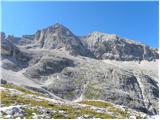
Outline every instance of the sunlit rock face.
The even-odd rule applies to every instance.
[[[96,58],[101,59],[109,59],[124,60],[128,60],[126,61],[133,60],[147,60],[152,61],[150,60],[158,59],[159,57],[159,56],[155,49],[150,48],[150,47],[140,43],[133,41],[127,39],[121,38],[114,34],[107,34],[98,32],[94,32],[85,37],[81,37],[81,39],[83,42],[92,52],[96,57]]]
[[[58,23],[54,25],[41,30],[39,30],[35,33],[33,42],[32,46],[33,44],[35,48],[50,49],[57,49],[69,51],[70,54],[75,55],[79,55],[91,57],[94,57],[90,51],[85,47],[84,47],[79,38],[74,35],[71,31],[62,25]]]

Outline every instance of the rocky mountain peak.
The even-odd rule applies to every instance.
[[[92,40],[95,39],[99,39],[100,38],[106,40],[117,40],[119,37],[115,34],[108,34],[100,32],[93,32],[91,33],[87,36],[91,38],[88,39]]]
[[[53,26],[56,28],[57,27],[65,27],[60,23],[55,23]]]
[[[42,31],[46,33],[55,34],[53,33],[58,33],[60,36],[60,34],[63,35],[73,35],[73,33],[66,27],[59,23],[57,23],[41,30],[36,31],[38,32],[38,33]]]
[[[83,45],[78,37],[72,33],[69,29],[62,25],[58,23],[57,23],[53,25],[41,30],[39,30],[35,33],[35,37],[33,41],[34,47],[36,47],[46,49],[62,49],[68,51],[69,51],[70,54],[77,55],[88,56],[92,56],[92,53],[86,48]]]
[[[61,28],[66,29],[68,29],[66,27],[59,23],[56,23],[52,26],[56,29],[60,28],[63,29]]]
[[[57,46],[53,45],[56,41],[57,44],[61,42],[63,42],[63,43],[70,39],[69,37],[73,37],[76,38],[71,31],[61,24],[57,23],[53,25],[41,30],[38,30],[35,34],[34,42],[35,40],[39,45],[40,43],[39,47],[42,48],[46,48],[53,49]],[[48,42],[50,45],[50,47],[48,47]]]
[[[101,42],[105,42],[110,41],[119,40],[119,37],[115,34],[109,34],[101,32],[91,32],[93,33],[89,33],[88,35],[81,37],[81,40],[87,44],[89,46],[87,47],[92,47],[96,44]]]

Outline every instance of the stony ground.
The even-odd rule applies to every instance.
[[[0,88],[1,92],[1,109],[0,107],[1,114],[1,118],[9,119],[18,118],[23,118],[38,119],[42,118],[47,119],[55,118],[58,119],[68,119],[89,119],[98,118],[102,119],[113,118],[145,118],[149,117],[145,114],[140,112],[137,112],[133,110],[126,107],[113,104],[109,102],[106,102],[98,100],[86,100],[74,102],[56,100],[49,98],[45,95],[22,88],[18,86],[16,86],[12,84],[2,84]]]

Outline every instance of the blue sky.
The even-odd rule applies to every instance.
[[[117,34],[122,37],[142,42],[153,47],[158,47],[158,17],[158,2],[144,2],[139,2],[2,2],[2,19],[1,31],[3,31],[7,34],[11,34],[16,36],[20,36],[26,34],[31,34],[35,33],[39,29],[41,29],[56,23],[60,23],[69,28],[74,34],[79,35],[86,35],[91,32],[97,31],[106,33]]]

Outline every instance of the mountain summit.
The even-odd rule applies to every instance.
[[[79,38],[74,35],[71,31],[64,26],[58,23],[55,24],[55,25],[47,27],[47,28],[40,30],[39,30],[34,34],[34,38],[32,42],[31,41],[31,46],[35,47],[33,48],[51,49],[63,49],[70,52],[70,54],[75,55],[80,55],[84,56],[93,57],[92,53],[86,48],[84,47]]]

